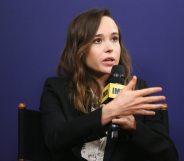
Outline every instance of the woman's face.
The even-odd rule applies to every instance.
[[[119,36],[118,28],[117,26],[112,18],[106,16],[102,17],[102,18],[98,29],[93,40],[93,42],[86,56],[86,64],[92,71],[94,75],[101,75],[99,76],[110,74],[111,70],[113,65],[117,65],[119,63],[121,48],[120,49]]]

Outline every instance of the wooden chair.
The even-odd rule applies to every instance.
[[[39,111],[31,110],[26,109],[26,105],[24,103],[20,103],[18,106],[18,160],[20,161],[24,161],[28,160],[33,161],[50,161],[50,155],[48,150],[44,142],[44,141],[41,128],[41,118],[40,113]]]

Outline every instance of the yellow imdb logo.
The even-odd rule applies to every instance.
[[[125,86],[120,84],[110,83],[103,89],[102,94],[103,92],[103,97],[101,102],[104,103],[108,98],[112,99],[116,97],[117,95]]]

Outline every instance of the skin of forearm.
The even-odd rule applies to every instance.
[[[110,104],[110,103],[107,104],[102,107],[102,114],[101,121],[102,125],[105,125],[112,121],[112,119],[116,117],[116,115],[115,111]]]

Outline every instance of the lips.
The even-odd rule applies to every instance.
[[[116,60],[112,57],[107,57],[109,58],[106,58],[102,61],[106,62],[110,61],[111,62]]]
[[[114,65],[115,59],[112,57],[108,57],[104,59],[103,62],[104,64],[109,65]]]

